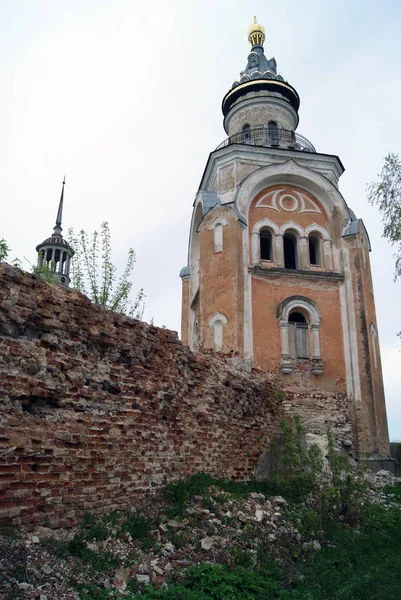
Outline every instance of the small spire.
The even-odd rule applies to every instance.
[[[56,224],[54,228],[54,233],[57,234],[61,235],[62,227],[62,215],[63,205],[64,193],[65,179],[65,175],[62,184],[62,189],[59,204],[56,220]]]

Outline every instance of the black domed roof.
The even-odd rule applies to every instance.
[[[36,251],[38,251],[43,248],[47,246],[59,246],[68,250],[72,251],[71,247],[66,240],[65,241],[61,234],[53,234],[53,235],[46,239],[40,244],[36,247]]]

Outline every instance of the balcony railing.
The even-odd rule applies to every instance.
[[[235,144],[259,146],[286,149],[291,149],[300,151],[316,153],[316,150],[309,140],[299,134],[289,130],[278,128],[273,130],[263,127],[249,129],[231,136],[222,142],[216,149],[217,150],[227,146]]]

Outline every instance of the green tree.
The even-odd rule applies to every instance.
[[[129,249],[126,263],[123,273],[117,281],[117,269],[111,259],[111,238],[109,224],[104,221],[101,225],[100,233],[95,231],[90,236],[82,229],[77,235],[72,228],[68,230],[68,241],[75,253],[71,263],[71,276],[72,286],[86,295],[97,305],[116,312],[123,312],[134,318],[142,319],[144,310],[144,293],[142,287],[133,301],[131,297],[132,285],[131,277],[136,261],[134,249]]]
[[[10,251],[10,249],[7,244],[4,238],[2,239],[0,239],[0,261],[2,261],[6,260]]]
[[[384,226],[383,237],[387,238],[396,249],[395,256],[395,281],[401,276],[401,161],[399,155],[391,152],[385,157],[383,167],[377,181],[371,183],[367,186],[368,200],[372,205],[377,205],[381,214],[382,220]]]

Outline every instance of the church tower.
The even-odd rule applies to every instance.
[[[62,235],[62,216],[64,196],[65,178],[63,179],[61,195],[53,234],[36,247],[38,255],[37,274],[46,280],[51,275],[55,283],[68,287],[70,282],[69,271],[70,273],[70,261],[74,254],[74,251]]]
[[[195,351],[202,348],[238,355],[244,365],[280,374],[283,386],[295,388],[313,400],[312,390],[319,390],[334,400],[340,395],[347,398],[353,415],[355,450],[359,455],[387,456],[389,452],[388,434],[376,317],[369,256],[370,246],[368,234],[362,220],[355,217],[339,190],[339,179],[345,169],[337,155],[317,153],[311,142],[297,132],[300,100],[297,91],[278,74],[275,58],[267,59],[264,52],[265,30],[256,20],[247,33],[251,47],[246,66],[223,99],[224,127],[228,137],[210,154],[194,204],[189,243],[188,264],[182,270],[182,341]]]

